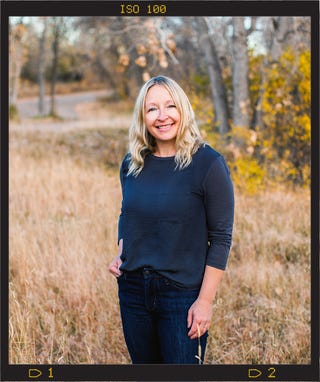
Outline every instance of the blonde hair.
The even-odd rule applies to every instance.
[[[202,138],[196,122],[194,112],[186,94],[180,86],[175,81],[168,77],[162,76],[158,76],[152,78],[143,85],[139,93],[135,104],[132,121],[129,130],[129,147],[130,161],[128,173],[137,176],[143,168],[144,164],[144,159],[147,154],[155,151],[156,146],[156,142],[154,138],[148,131],[144,123],[145,115],[145,100],[148,90],[155,85],[161,85],[169,92],[173,100],[180,115],[180,124],[176,140],[176,150],[175,161],[178,168],[182,169],[188,166],[192,160],[192,156],[204,142]]]

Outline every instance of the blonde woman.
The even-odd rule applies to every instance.
[[[120,309],[124,335],[130,356],[134,364],[190,364],[203,362],[208,333],[212,317],[212,305],[226,266],[231,244],[234,212],[233,188],[228,169],[222,156],[202,140],[191,105],[184,91],[174,80],[162,75],[151,79],[142,87],[136,101],[132,122],[129,132],[129,152],[121,164],[120,175],[123,196],[118,235],[119,252],[108,268],[118,281]]]

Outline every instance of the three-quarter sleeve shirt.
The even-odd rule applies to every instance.
[[[149,267],[183,287],[200,287],[206,265],[224,270],[226,266],[232,241],[232,234],[234,215],[234,198],[233,187],[228,168],[222,155],[205,143],[193,156],[191,164],[187,167],[181,170],[177,168],[174,157],[157,157],[150,153],[145,158],[143,169],[138,176],[128,175],[129,155],[124,158],[120,171],[120,176],[122,191],[122,205],[118,228],[118,240],[123,239],[123,250],[121,256],[122,264],[120,270],[125,271],[132,271],[145,267]]]

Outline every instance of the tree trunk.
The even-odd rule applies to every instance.
[[[47,17],[44,17],[43,22],[43,30],[39,40],[39,48],[38,69],[38,77],[39,95],[38,108],[39,114],[42,118],[45,114],[44,98],[45,96],[45,81],[44,77],[45,67],[45,44],[46,40],[47,24]]]
[[[55,116],[56,116],[56,112],[55,91],[55,87],[57,79],[57,72],[58,62],[60,33],[59,20],[57,20],[54,16],[54,20],[53,31],[54,37],[52,45],[53,57],[52,66],[50,94],[51,98],[50,107],[50,115]]]
[[[9,32],[10,44],[9,49],[10,59],[10,65],[9,88],[9,105],[12,107],[16,107],[21,69],[23,64],[23,44],[25,29],[23,22],[23,17],[22,17],[17,25],[9,25]]]
[[[244,21],[243,17],[233,17],[233,36],[232,40],[233,62],[232,70],[233,74],[232,76],[233,90],[233,111],[232,115],[233,119],[233,125],[248,128],[249,126],[249,115],[250,103],[248,79],[248,62],[247,39],[246,31],[244,27]]]
[[[264,93],[265,81],[265,75],[264,73],[265,69],[263,69],[267,66],[266,59],[265,59],[262,64],[260,69],[261,75],[260,87],[259,92],[257,99],[253,108],[253,113],[250,125],[250,128],[254,130],[260,129],[260,130],[264,128],[263,120],[262,105],[262,101]]]
[[[292,17],[282,17],[280,16],[276,18],[272,18],[271,30],[270,53],[272,61],[277,61],[281,55],[283,51],[286,46],[290,45],[291,40],[293,35],[293,21]]]
[[[206,21],[204,17],[199,18],[201,35],[199,41],[204,53],[207,66],[208,73],[210,81],[210,86],[215,113],[215,125],[218,125],[219,132],[222,136],[226,134],[230,129],[229,122],[229,112],[228,108],[226,92],[222,76],[219,60],[215,46],[214,42],[208,34],[208,29]]]

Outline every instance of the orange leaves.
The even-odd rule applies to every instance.
[[[150,76],[149,72],[145,72],[147,71],[143,72],[142,77],[143,81],[146,82],[152,77]]]
[[[134,42],[133,47],[129,43],[129,39],[123,39],[117,48],[118,56],[118,62],[117,72],[125,72],[129,67],[132,64],[136,65],[141,68],[146,68],[146,70],[143,74],[143,81],[146,78],[150,78],[149,71],[149,67],[151,64],[154,72],[156,70],[155,65],[161,68],[167,68],[170,62],[168,58],[169,56],[176,64],[175,54],[177,51],[177,47],[173,33],[169,33],[163,29],[161,22],[158,20],[148,19],[140,25],[135,26],[130,37]],[[125,29],[131,28],[128,25]]]
[[[165,52],[163,48],[160,48],[157,53],[158,60],[161,67],[166,68],[168,67],[168,62],[166,57]]]
[[[124,66],[128,66],[130,62],[130,59],[128,54],[122,54],[119,56],[118,63],[119,65]]]
[[[147,49],[145,45],[141,43],[138,43],[136,46],[137,53],[140,55],[145,55],[143,54],[147,53]]]
[[[175,53],[177,48],[176,45],[176,44],[173,38],[171,37],[172,38],[168,38],[166,42],[167,47],[169,48],[172,53]]]
[[[136,65],[140,66],[141,67],[146,67],[147,65],[147,61],[145,56],[139,56],[135,61]]]

